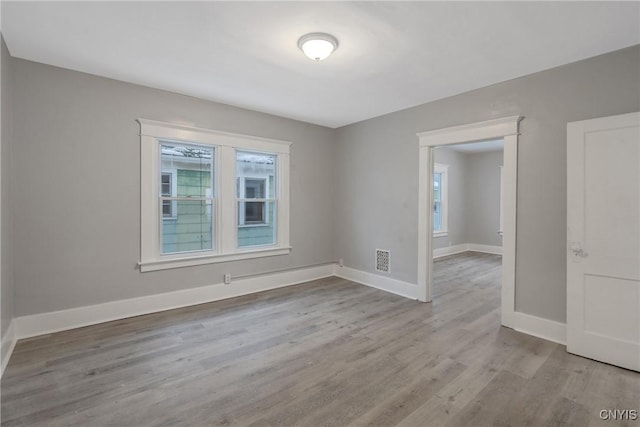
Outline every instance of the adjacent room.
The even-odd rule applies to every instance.
[[[451,292],[469,293],[484,287],[492,289],[487,294],[494,302],[496,310],[500,308],[503,225],[502,210],[503,140],[498,140],[486,141],[437,147],[434,154],[433,207],[433,258],[437,260],[433,267],[434,275],[432,300],[436,300]]]
[[[349,426],[634,425],[640,418],[640,2],[343,2],[1,1],[0,6],[0,376],[0,426]]]

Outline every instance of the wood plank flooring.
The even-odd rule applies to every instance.
[[[2,426],[462,426],[638,426],[638,421],[606,421],[599,418],[600,409],[640,409],[640,374],[568,354],[565,347],[500,327],[500,257],[469,252],[435,261],[434,303],[423,304],[334,277],[254,295],[87,327],[18,342],[1,382]]]

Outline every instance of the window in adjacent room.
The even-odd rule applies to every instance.
[[[433,219],[433,233],[434,237],[447,236],[447,219],[448,211],[447,207],[448,191],[448,165],[436,163],[434,165],[434,178],[433,197],[434,203],[433,208],[434,212]]]

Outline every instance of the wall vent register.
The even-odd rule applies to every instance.
[[[377,271],[389,273],[390,271],[390,250],[376,249],[376,255],[375,270]]]

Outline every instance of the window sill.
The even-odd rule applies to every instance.
[[[442,231],[438,232],[435,232],[433,233],[433,237],[445,237],[449,234],[448,233],[447,231]]]
[[[290,254],[291,247],[271,247],[268,248],[241,250],[232,253],[224,254],[211,254],[178,258],[174,257],[168,258],[162,258],[154,260],[142,261],[138,263],[141,272],[146,272],[193,266],[232,261],[265,257]]]

